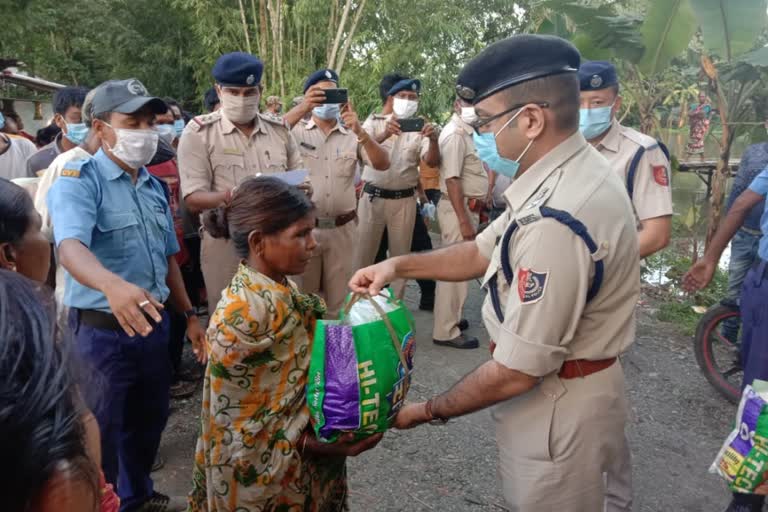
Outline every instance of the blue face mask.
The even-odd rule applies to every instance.
[[[518,171],[520,165],[519,161],[523,158],[533,143],[532,139],[517,160],[511,160],[503,157],[499,154],[496,142],[496,138],[522,111],[522,109],[505,123],[500,130],[495,133],[488,133],[478,134],[476,130],[473,134],[473,139],[478,156],[491,170],[510,178],[514,178]]]
[[[313,111],[313,115],[314,115],[321,119],[328,120],[338,118],[340,113],[340,104],[325,104],[314,108]]]
[[[173,124],[173,128],[175,132],[175,137],[180,138],[185,127],[185,124],[183,119],[176,119]]]
[[[175,137],[175,126],[168,124],[159,124],[155,126],[155,127],[159,135],[159,138],[165,142],[170,145]]]
[[[84,143],[88,134],[89,130],[85,123],[66,123],[67,130],[64,136],[75,145],[80,145]]]
[[[613,104],[612,106],[593,108],[580,108],[580,130],[587,140],[591,140],[605,133],[610,127],[612,123],[612,114]]]
[[[5,126],[5,120],[4,116],[1,111],[0,114],[0,129],[4,128]]]

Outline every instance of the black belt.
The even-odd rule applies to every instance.
[[[370,184],[366,183],[364,187],[364,192],[370,194],[372,199],[375,197],[379,197],[383,199],[401,199],[414,196],[415,194],[415,189],[411,188],[399,190],[389,190],[380,188]]]
[[[122,331],[123,329],[116,317],[116,316],[111,313],[95,310],[73,308],[78,317],[78,322],[91,327],[99,329],[115,331]],[[150,325],[157,325],[157,322],[142,310]]]

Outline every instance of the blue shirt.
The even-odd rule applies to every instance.
[[[759,174],[768,166],[768,142],[751,145],[746,149],[741,159],[737,173],[733,183],[731,191],[726,204],[726,210],[729,210],[738,196],[748,188],[755,178]],[[746,217],[743,227],[758,232],[761,228],[761,217],[765,208],[765,200],[752,208]]]
[[[768,260],[768,209],[764,209],[761,220],[761,226],[762,236],[759,243],[758,252],[759,257],[764,260]],[[749,187],[750,190],[765,197],[768,193],[768,168],[765,168],[753,181]]]
[[[105,268],[128,282],[145,289],[161,302],[166,301],[170,293],[166,280],[168,269],[167,258],[179,251],[164,185],[143,167],[139,171],[136,183],[100,149],[91,159],[67,163],[47,195],[47,204],[52,220],[56,245],[67,239],[77,239],[90,250]],[[67,272],[64,302],[67,306],[82,309],[92,309],[111,312],[104,293],[80,284]]]

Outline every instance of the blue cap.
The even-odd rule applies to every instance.
[[[125,80],[110,80],[101,84],[95,89],[91,100],[90,115],[94,117],[107,112],[114,112],[126,114],[133,114],[148,104],[155,114],[164,114],[168,109],[166,103],[157,97],[150,96],[143,84],[138,79],[129,79]]]
[[[317,71],[310,75],[306,81],[304,85],[303,93],[306,93],[309,88],[319,82],[326,81],[330,81],[334,83],[338,86],[339,81],[339,77],[337,73],[333,70],[324,68]]]
[[[420,80],[416,79],[406,79],[398,82],[393,85],[387,93],[387,96],[391,96],[401,91],[405,90],[420,93],[420,89],[421,85]]]
[[[212,74],[216,82],[222,86],[237,87],[250,87],[258,85],[261,80],[263,69],[263,63],[256,57],[250,54],[242,52],[232,52],[220,56],[213,67]]]
[[[615,67],[610,62],[604,61],[585,61],[579,70],[580,91],[591,91],[604,89],[613,86],[618,85],[618,79]]]
[[[569,42],[556,36],[534,35],[515,35],[497,42],[489,46],[464,66],[457,79],[456,92],[459,97],[471,103],[476,103],[500,91],[528,81],[564,73],[574,73],[579,69],[580,55],[577,49]]]

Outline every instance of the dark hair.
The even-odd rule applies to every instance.
[[[84,426],[81,419],[84,412],[77,391],[73,357],[68,344],[56,338],[55,315],[53,301],[44,298],[34,283],[15,272],[0,269],[0,449],[7,461],[13,461],[13,471],[5,471],[0,483],[0,493],[3,497],[3,511],[22,512],[32,508],[47,485],[60,469],[62,461],[67,463],[66,479],[85,483],[93,490],[94,507],[98,501],[98,472],[86,453]]]
[[[388,95],[388,91],[397,83],[403,80],[409,79],[408,77],[397,73],[391,73],[384,75],[380,82],[379,87],[380,96],[383,104],[387,101]]]
[[[578,77],[576,73],[564,73],[531,80],[504,90],[505,98],[511,106],[514,104],[544,102],[548,103],[549,109],[555,114],[555,128],[559,131],[568,131],[577,129],[579,124],[580,92]]]
[[[54,113],[59,114],[63,116],[69,108],[74,106],[79,108],[81,108],[89,89],[84,87],[65,87],[56,91],[53,97],[53,107]]]
[[[61,129],[55,124],[51,124],[38,130],[35,137],[36,141],[39,146],[44,146],[49,144],[61,133]]]
[[[29,194],[22,187],[0,177],[0,243],[10,243],[14,244],[19,242],[27,231],[32,220],[32,214],[34,211],[34,204]]]
[[[233,240],[238,257],[245,258],[249,255],[248,237],[251,232],[257,231],[265,235],[274,234],[283,230],[304,217],[315,207],[303,191],[274,177],[252,177],[242,182],[235,190],[229,205],[205,212],[203,219],[204,226],[210,235],[216,238],[225,238]]]
[[[210,89],[205,92],[203,101],[205,109],[209,112],[212,112],[216,104],[221,103],[217,93],[215,87],[211,87]]]

